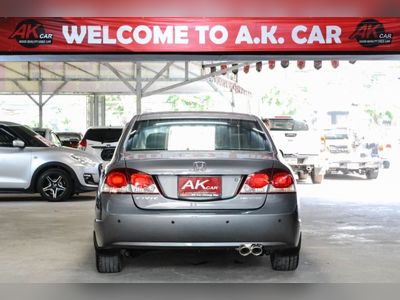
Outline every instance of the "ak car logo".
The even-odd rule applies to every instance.
[[[193,163],[193,167],[194,171],[205,171],[206,169],[206,163],[201,161],[197,161]]]
[[[350,40],[357,40],[359,44],[365,47],[370,48],[375,47],[380,45],[391,44],[393,38],[393,34],[386,32],[383,24],[375,19],[367,19],[359,23],[354,33],[350,36]]]
[[[47,45],[52,44],[53,40],[53,33],[46,33],[44,25],[33,19],[26,19],[17,24],[14,32],[10,35],[9,39],[14,39],[22,46],[28,48],[35,48],[41,45]]]

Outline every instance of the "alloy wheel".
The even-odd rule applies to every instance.
[[[55,175],[48,175],[43,182],[43,186],[42,189],[45,194],[49,197],[53,199],[56,199],[62,196],[65,192],[67,188],[67,185],[65,180],[62,176],[58,174],[53,174]]]

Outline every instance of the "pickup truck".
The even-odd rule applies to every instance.
[[[318,184],[322,183],[327,165],[326,159],[324,155],[325,148],[325,144],[321,134],[318,131],[310,129],[306,122],[301,120],[297,120],[290,117],[275,117],[264,120],[277,147],[282,152],[283,156],[287,162],[300,179],[305,179],[310,176],[314,184]]]
[[[331,174],[340,172],[344,174],[356,174],[365,175],[369,179],[375,179],[378,177],[380,165],[381,164],[377,148],[377,144],[372,142],[368,143],[358,138],[356,133],[350,130],[340,128],[342,129],[336,129],[326,130],[325,137],[329,153],[329,166],[327,172]]]

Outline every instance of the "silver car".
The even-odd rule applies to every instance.
[[[48,128],[32,128],[32,130],[39,134],[50,141],[55,145],[59,147],[63,146],[59,137],[52,129]]]
[[[49,141],[25,126],[9,122],[0,122],[0,193],[40,193],[45,200],[52,201],[60,201],[68,199],[73,194],[97,190],[97,186],[99,181],[99,169],[100,162],[97,158],[93,156],[75,149],[63,147],[57,147]]]
[[[98,272],[120,272],[122,265],[122,253],[126,254],[139,249],[194,248],[235,248],[241,256],[270,254],[273,270],[295,270],[298,264],[301,238],[296,189],[293,173],[276,149],[266,128],[260,119],[250,115],[230,113],[169,112],[136,115],[124,130],[112,160],[102,174],[96,201],[96,213],[94,225],[94,242]]]

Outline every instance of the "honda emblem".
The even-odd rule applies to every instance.
[[[205,171],[206,169],[206,163],[201,161],[197,161],[193,163],[193,167],[194,171]]]

